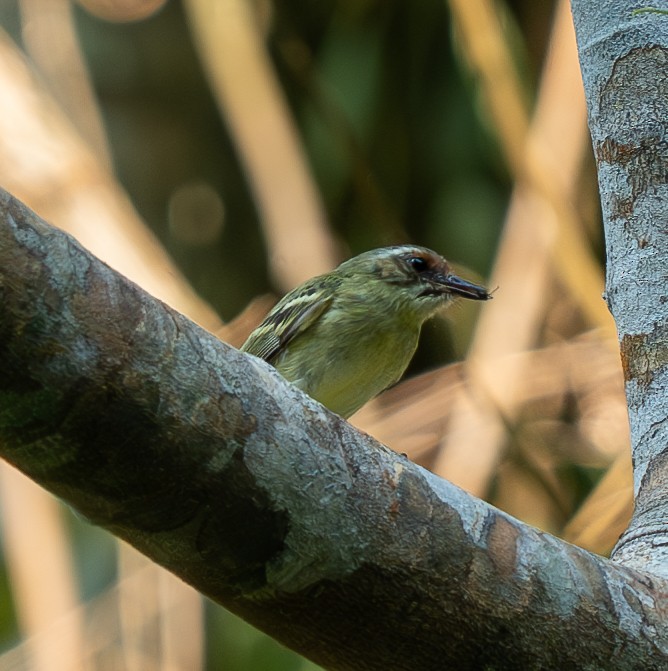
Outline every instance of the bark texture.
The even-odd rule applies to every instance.
[[[605,227],[607,259],[606,297],[618,330],[630,420],[636,501],[632,522],[613,553],[614,557],[632,566],[668,577],[668,285],[666,281],[668,251],[668,16],[652,11],[635,12],[636,2],[612,0],[573,0],[572,5],[588,107],[589,123],[597,164]]]
[[[628,569],[528,527],[413,464],[360,432],[283,381],[268,365],[234,350],[143,291],[90,255],[69,236],[48,226],[4,191],[0,195],[0,453],[7,459],[97,524],[101,524],[220,603],[294,649],[330,669],[519,669],[569,668],[664,669],[668,663],[667,586],[661,578]]]

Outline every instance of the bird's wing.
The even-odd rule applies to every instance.
[[[297,335],[304,332],[324,313],[331,303],[333,298],[331,291],[325,292],[320,287],[307,283],[282,299],[252,333],[241,348],[244,351],[259,357],[271,363]]]

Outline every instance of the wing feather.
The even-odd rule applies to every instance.
[[[308,329],[329,307],[333,298],[333,287],[328,287],[328,291],[314,282],[308,282],[287,295],[276,305],[263,321],[250,335],[242,347],[241,350],[259,357],[271,363],[284,351],[286,347],[295,337]]]

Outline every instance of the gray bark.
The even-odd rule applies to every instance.
[[[48,226],[4,191],[0,195],[0,454],[94,522],[123,538],[203,592],[295,650],[330,669],[665,669],[668,664],[667,586],[664,580],[591,554],[523,524],[418,467],[330,413],[287,383],[270,367],[227,346],[98,261],[65,234]]]
[[[639,3],[619,0],[573,0],[572,5],[588,107],[589,123],[597,164],[604,219],[607,257],[606,299],[617,324],[630,420],[636,501],[632,522],[613,552],[613,558],[628,565],[668,577],[668,285],[665,278],[668,266],[668,16],[653,11],[633,12]]]

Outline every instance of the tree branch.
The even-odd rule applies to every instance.
[[[4,191],[0,195],[0,447],[4,457],[88,517],[124,539],[204,593],[299,652],[332,669],[603,668],[665,668],[668,643],[665,582],[647,574],[636,573],[530,528],[407,461],[330,413],[287,383],[270,367],[227,346],[98,261],[69,236],[47,225]]]

